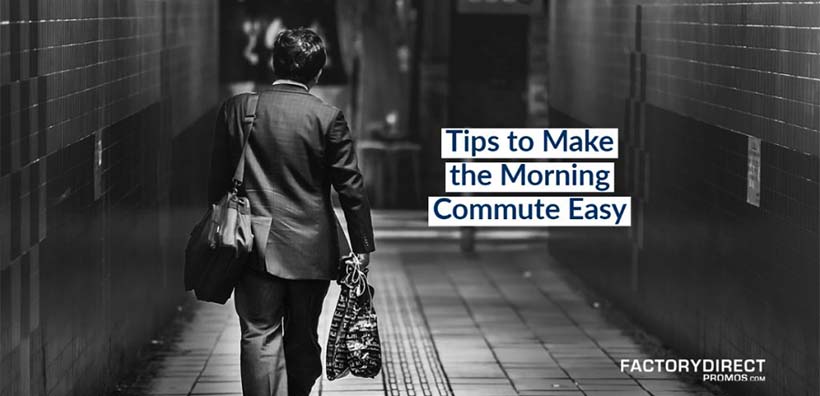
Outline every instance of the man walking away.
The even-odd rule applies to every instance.
[[[320,37],[308,29],[292,29],[279,34],[273,47],[273,66],[277,80],[268,88],[260,92],[254,127],[247,146],[243,191],[250,201],[254,220],[253,229],[257,238],[268,239],[251,255],[249,267],[235,289],[234,298],[241,325],[241,373],[244,396],[307,396],[322,370],[317,330],[319,315],[331,280],[336,280],[339,257],[348,250],[331,205],[330,186],[337,191],[347,221],[351,247],[363,264],[367,265],[374,246],[370,211],[349,128],[341,111],[308,92],[317,82],[326,61],[325,49]],[[231,187],[233,168],[238,161],[243,141],[242,125],[247,113],[247,93],[227,100],[219,111],[215,130],[209,186],[209,200],[214,203]]]

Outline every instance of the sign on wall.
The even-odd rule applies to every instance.
[[[467,14],[502,14],[525,15],[531,15],[543,12],[543,0],[459,0],[457,9],[458,13]]]
[[[747,178],[747,203],[757,207],[760,207],[760,196],[761,186],[760,182],[761,164],[761,139],[749,136],[748,141],[748,155]]]

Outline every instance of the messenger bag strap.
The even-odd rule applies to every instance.
[[[245,161],[249,139],[254,127],[258,105],[259,97],[258,93],[251,93],[248,98],[246,109],[247,114],[245,116],[243,122],[243,126],[247,125],[247,132],[244,137],[243,141],[242,150],[233,178],[233,189],[234,193],[238,192],[244,180],[244,175]]]

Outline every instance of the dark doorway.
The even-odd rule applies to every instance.
[[[526,96],[528,67],[527,66],[529,17],[516,15],[475,15],[453,14],[450,81],[451,86],[450,109],[451,118],[448,126],[457,127],[523,127],[527,117]]]

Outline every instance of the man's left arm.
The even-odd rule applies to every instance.
[[[362,175],[358,167],[358,163],[353,141],[348,125],[340,110],[327,135],[327,157],[331,181],[339,196],[340,201],[348,226],[348,231],[353,252],[364,255],[375,250],[370,208],[366,193]]]

